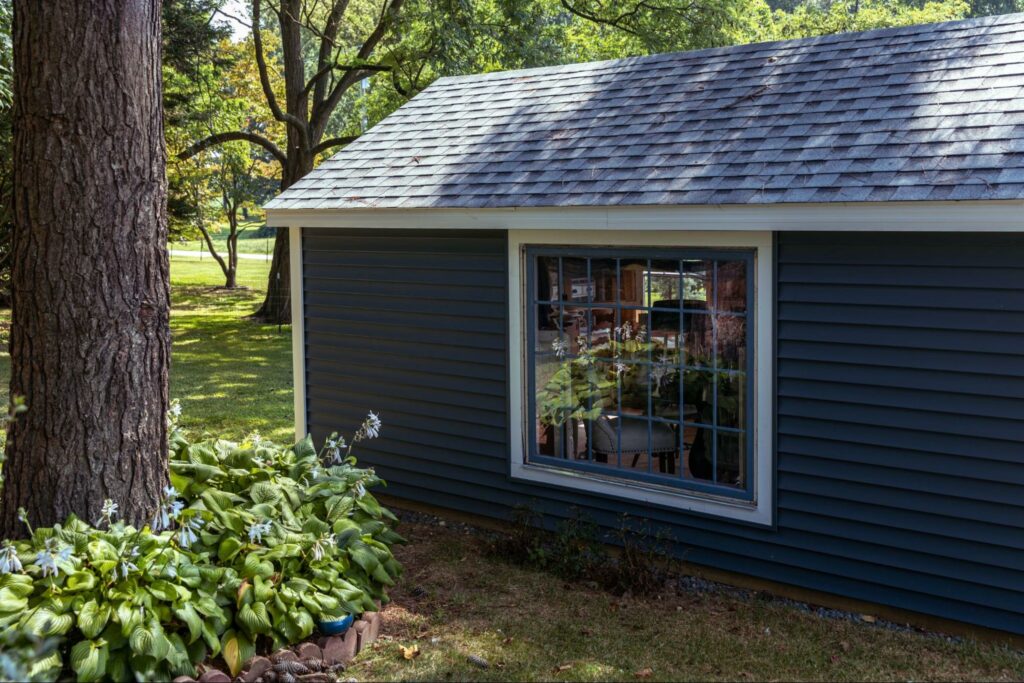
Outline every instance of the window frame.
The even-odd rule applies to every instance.
[[[763,525],[774,524],[773,352],[773,236],[771,232],[513,230],[509,232],[510,426],[510,478],[609,497]],[[530,334],[534,314],[531,260],[539,253],[555,255],[577,255],[600,259],[602,250],[628,259],[622,252],[632,251],[641,258],[659,259],[658,249],[672,249],[670,260],[685,251],[685,256],[727,259],[748,258],[747,346],[747,402],[749,418],[746,490],[729,491],[721,484],[702,485],[690,478],[683,486],[643,472],[624,476],[604,466],[546,456],[528,457],[535,442],[533,379],[534,354]]]

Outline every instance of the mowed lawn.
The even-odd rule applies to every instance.
[[[253,431],[284,444],[294,438],[293,418],[290,327],[257,324],[247,318],[263,300],[269,263],[243,259],[239,264],[239,281],[242,289],[222,290],[223,277],[216,263],[209,258],[171,257],[172,300],[172,362],[169,394],[182,402],[183,424],[192,431],[239,439]],[[0,399],[6,405],[10,371],[10,358],[6,351],[10,311],[0,309]]]
[[[525,681],[637,680],[1024,680],[1024,654],[1003,646],[962,641],[817,616],[784,603],[720,593],[679,593],[670,588],[651,598],[623,598],[548,574],[515,566],[494,555],[485,536],[466,533],[457,525],[442,526],[421,521],[399,527],[411,543],[396,550],[407,571],[383,612],[382,638],[360,656],[343,675],[356,680]],[[211,259],[172,258],[172,348],[171,394],[182,401],[187,428],[237,439],[254,430],[283,443],[292,440],[290,329],[256,324],[246,318],[260,302],[269,264],[259,261],[240,262],[240,281],[247,289],[230,292],[220,289],[221,274]],[[5,345],[9,311],[0,311],[0,395],[5,401],[10,367]]]

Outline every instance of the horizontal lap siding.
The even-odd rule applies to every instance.
[[[1024,633],[1024,462],[1024,239],[1016,235],[966,234],[924,234],[784,233],[778,235],[778,317],[777,324],[778,514],[779,536],[808,549],[813,538],[819,552],[869,562],[876,570],[865,569],[864,580],[905,589],[892,603],[909,607],[926,596],[941,603],[935,613]],[[917,571],[916,584],[905,586],[895,570]]]
[[[777,529],[755,528],[654,507],[643,511],[656,527],[668,529],[693,562],[776,581],[1020,633],[1024,630],[1024,370],[1024,248],[1014,236],[782,234],[778,235]],[[641,512],[626,502],[508,480],[506,274],[506,236],[504,232],[307,230],[304,237],[308,422],[316,439],[334,430],[351,431],[369,409],[382,411],[384,438],[359,445],[357,454],[386,478],[392,495],[478,514],[507,518],[515,504],[530,504],[554,523],[576,507],[605,527],[614,526],[621,512]]]

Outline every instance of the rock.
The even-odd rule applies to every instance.
[[[299,657],[296,653],[288,649],[280,649],[271,656],[271,660],[275,663],[286,661],[298,661]]]
[[[355,623],[350,630],[355,632],[357,638],[356,651],[359,652],[366,648],[371,644],[369,623],[361,619]]]
[[[350,629],[342,636],[333,636],[326,639],[322,647],[323,653],[323,658],[329,665],[342,664],[347,663],[353,659],[357,651],[357,636],[354,629]]]
[[[273,664],[268,658],[261,656],[254,656],[248,663],[248,669],[243,673],[242,677],[245,683],[255,683],[256,679],[261,677],[272,668]]]
[[[196,679],[190,676],[184,675],[177,677],[173,679],[172,683],[195,683]]]
[[[304,642],[297,647],[296,651],[300,660],[310,659],[317,660],[323,660],[323,653],[320,647],[316,643],[310,642]]]
[[[311,673],[310,669],[304,664],[297,660],[279,660],[273,667],[276,672],[280,675],[289,674],[297,676]]]
[[[230,676],[223,672],[215,669],[209,669],[201,675],[199,679],[198,678],[199,683],[232,683]]]
[[[296,680],[300,683],[335,683],[336,677],[331,674],[330,673],[319,673],[314,673],[298,676]]]
[[[369,624],[369,642],[371,643],[375,642],[378,637],[380,630],[380,614],[379,611],[365,612],[361,618]]]

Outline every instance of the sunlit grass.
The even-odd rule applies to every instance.
[[[172,299],[172,364],[170,378],[170,394],[181,401],[184,409],[183,423],[189,430],[239,438],[256,429],[265,437],[287,443],[294,437],[292,399],[290,328],[258,324],[247,318],[262,300],[269,268],[269,262],[242,260],[239,264],[239,283],[247,289],[221,290],[222,276],[217,264],[208,258],[203,260],[175,256],[171,261]],[[7,353],[7,327],[10,317],[10,310],[0,310],[0,399],[6,405],[10,374],[10,359]]]
[[[262,219],[240,222],[240,231],[238,244],[240,253],[268,254],[272,253],[274,244],[274,237],[257,237],[257,232],[266,222]],[[174,241],[169,245],[172,250],[183,251],[208,252],[208,248],[203,238],[185,241]],[[212,237],[218,251],[222,256],[226,256],[226,247],[227,225],[222,223],[211,230]]]

